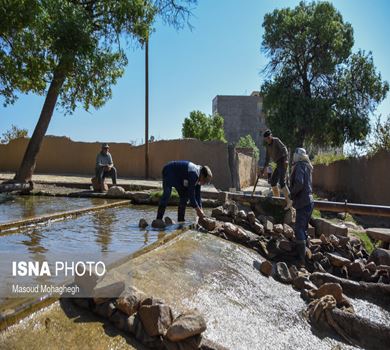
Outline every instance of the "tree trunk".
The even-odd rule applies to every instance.
[[[52,117],[55,106],[58,98],[59,92],[65,80],[66,73],[63,65],[60,61],[55,71],[41,111],[39,119],[26,150],[21,164],[15,176],[14,180],[18,182],[26,182],[31,181],[32,176],[36,166],[36,161],[45,135]]]

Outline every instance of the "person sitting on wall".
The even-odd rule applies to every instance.
[[[264,172],[263,176],[267,176],[267,171],[270,159],[271,159],[276,163],[276,167],[271,176],[270,183],[272,188],[272,192],[274,197],[280,197],[280,192],[278,186],[278,182],[284,195],[287,205],[285,209],[291,208],[292,203],[289,197],[290,192],[286,184],[286,172],[288,164],[288,151],[286,146],[282,142],[279,138],[273,136],[271,130],[266,130],[263,135],[266,145],[266,158],[264,168]]]
[[[104,178],[110,176],[112,180],[113,185],[116,185],[117,179],[117,171],[114,166],[111,154],[109,152],[109,144],[103,144],[101,150],[97,155],[96,160],[95,175],[98,182],[102,191],[104,191]]]
[[[205,215],[202,209],[201,194],[201,186],[210,183],[212,177],[212,173],[209,167],[197,165],[189,161],[171,161],[165,165],[162,171],[163,187],[163,194],[160,200],[157,215],[157,219],[162,220],[164,215],[167,204],[171,195],[172,187],[176,189],[180,198],[178,209],[178,221],[181,222],[185,221],[185,212],[187,203],[189,199],[191,205],[196,211],[197,215],[201,220]]]
[[[304,148],[297,148],[294,153],[293,158],[293,170],[290,179],[291,191],[290,195],[293,202],[293,206],[296,210],[296,219],[295,228],[296,244],[299,257],[299,262],[303,267],[305,263],[306,244],[308,224],[313,211],[314,205],[312,190],[312,175],[313,167],[308,156]]]

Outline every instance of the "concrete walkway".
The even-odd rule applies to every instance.
[[[75,185],[75,187],[85,186],[86,187],[91,186],[91,179],[93,175],[88,176],[82,175],[65,175],[43,174],[34,174],[32,178],[33,182],[43,184],[48,184],[61,186],[62,185],[68,186]],[[143,189],[157,189],[162,188],[162,180],[150,180],[138,179],[122,178],[118,178],[117,182],[118,186],[128,187],[127,186],[137,187],[137,186]],[[0,173],[0,182],[2,181],[9,180],[13,178],[15,174],[13,173]],[[204,191],[211,192],[217,192],[216,188],[212,185],[202,187]],[[107,179],[107,183],[111,184],[111,179]]]

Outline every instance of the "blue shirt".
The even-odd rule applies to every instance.
[[[163,182],[164,186],[168,186],[175,187],[181,197],[188,197],[190,201],[191,206],[195,208],[198,207],[202,207],[201,201],[200,190],[200,186],[198,183],[200,172],[201,166],[195,164],[189,161],[173,161],[165,165],[163,169]]]

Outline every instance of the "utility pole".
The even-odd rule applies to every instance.
[[[149,62],[148,55],[148,46],[149,38],[147,35],[147,38],[145,42],[145,179],[149,179],[149,69],[148,60]]]

